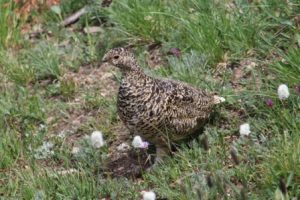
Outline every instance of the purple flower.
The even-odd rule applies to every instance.
[[[300,84],[298,86],[297,84],[295,88],[296,92],[300,94]]]
[[[145,149],[147,149],[149,146],[149,142],[145,141],[141,144],[140,148]]]
[[[274,105],[273,101],[271,100],[273,99],[267,99],[265,102],[268,107],[272,108]]]
[[[168,53],[169,55],[173,55],[177,57],[178,59],[181,55],[181,50],[178,48],[171,48]]]

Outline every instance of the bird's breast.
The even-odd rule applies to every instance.
[[[138,130],[140,126],[141,127],[145,127],[153,125],[159,122],[158,118],[163,110],[161,105],[162,97],[158,94],[159,92],[153,84],[139,85],[133,85],[124,81],[120,86],[119,90],[118,99],[118,113],[122,121],[131,126],[135,126]]]
[[[118,96],[118,109],[121,119],[130,120],[132,120],[138,113],[143,112],[144,112],[146,108],[143,103],[143,99],[144,93],[142,88],[138,88],[128,83],[122,83],[120,86]]]

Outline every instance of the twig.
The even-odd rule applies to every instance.
[[[76,12],[65,19],[61,24],[62,26],[66,27],[76,22],[82,15],[86,14],[89,10],[90,9],[86,6],[82,8]]]

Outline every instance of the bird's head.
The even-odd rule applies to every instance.
[[[128,70],[132,70],[137,68],[137,62],[134,55],[129,49],[121,47],[117,48],[115,48],[108,51],[104,56],[102,60],[102,62],[106,62],[119,68],[123,71]]]

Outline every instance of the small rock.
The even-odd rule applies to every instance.
[[[100,27],[96,26],[92,26],[90,27],[86,27],[84,28],[84,32],[88,34],[92,34],[100,32],[103,32],[103,29]]]

